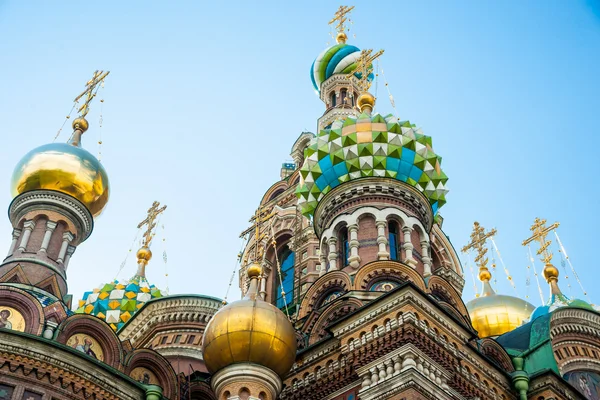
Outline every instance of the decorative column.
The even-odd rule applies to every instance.
[[[378,255],[378,260],[389,260],[389,253],[387,250],[388,241],[385,234],[385,229],[387,225],[387,221],[376,221],[376,224],[378,232],[377,242],[379,247]]]
[[[18,239],[20,236],[22,232],[21,230],[14,228],[16,229],[13,229],[12,237],[12,241],[8,252],[7,257],[13,254],[15,250],[17,243]]]
[[[354,268],[358,268],[361,260],[358,254],[359,242],[357,236],[358,228],[358,224],[354,224],[347,227],[349,236],[349,242],[350,252],[349,261],[349,265]]]
[[[63,240],[59,253],[58,257],[56,261],[59,263],[63,263],[65,258],[67,249],[69,244],[74,238],[74,237],[70,232],[67,232],[63,233]]]
[[[64,267],[65,271],[67,270],[71,257],[75,251],[76,249],[76,247],[68,244],[64,262]]]
[[[327,271],[327,259],[325,249],[325,247],[322,241],[320,248],[320,253],[319,258],[320,256],[320,269],[319,274],[320,276],[324,275]]]
[[[425,240],[424,240],[419,243],[421,243],[422,259],[424,266],[424,277],[430,276],[432,274],[431,269],[431,259],[429,256],[429,242]]]
[[[20,251],[25,251],[26,248],[31,234],[35,226],[35,221],[31,220],[24,223],[23,234],[19,248]]]
[[[270,274],[271,270],[270,266],[263,262],[262,267],[262,274],[260,278],[260,284],[259,295],[263,301],[264,299],[265,301],[267,292],[266,290],[268,277]],[[278,295],[276,294],[275,298]]]
[[[329,248],[329,253],[328,257],[329,261],[329,267],[328,271],[333,271],[338,269],[337,266],[337,260],[338,256],[337,251],[337,239],[334,237],[330,238],[329,238],[328,242]]]
[[[405,252],[405,258],[404,262],[414,268],[415,268],[417,263],[413,255],[413,251],[414,247],[412,243],[411,237],[413,229],[409,226],[403,226],[402,230],[404,237],[403,244],[403,248]]]
[[[58,327],[58,323],[53,321],[46,321],[45,328],[42,336],[46,339],[51,339],[54,337],[54,333],[57,327]]]
[[[46,225],[46,229],[43,240],[41,245],[40,252],[47,252],[47,248],[49,244],[52,234],[57,226],[57,222],[47,221]]]

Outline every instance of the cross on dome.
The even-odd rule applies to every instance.
[[[84,103],[78,110],[81,118],[85,118],[89,111],[89,105],[93,99],[96,95],[98,85],[103,83],[105,78],[111,72],[109,71],[104,72],[100,70],[96,70],[92,78],[86,84],[86,89],[78,96],[73,100],[76,104],[82,97],[86,96],[86,99]]]
[[[143,236],[144,237],[143,242],[143,247],[149,247],[154,235],[152,232],[156,225],[155,221],[158,216],[159,215],[166,210],[167,206],[165,205],[159,208],[161,202],[154,201],[152,205],[147,212],[147,217],[143,221],[138,224],[138,229],[142,228],[145,225],[147,225],[147,229]]]

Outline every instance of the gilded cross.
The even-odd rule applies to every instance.
[[[487,269],[488,258],[485,256],[488,250],[485,246],[487,239],[493,236],[497,233],[496,229],[492,229],[491,231],[485,232],[485,230],[478,222],[474,222],[473,232],[470,234],[471,242],[469,243],[460,250],[464,253],[472,249],[473,249],[478,253],[475,259],[475,263],[482,269]]]
[[[349,6],[340,6],[339,8],[334,15],[334,17],[330,22],[329,20],[329,25],[333,24],[333,23],[337,22],[336,29],[339,32],[343,32],[345,29],[344,25],[347,20],[347,19],[346,15],[350,13],[355,7],[356,6],[347,7]]]
[[[77,110],[81,117],[85,117],[89,111],[89,105],[95,96],[96,96],[97,86],[102,83],[110,71],[103,72],[105,71],[96,70],[91,80],[86,83],[86,89],[80,95],[75,98],[74,102],[78,102],[82,97],[86,97],[84,104]]]
[[[533,224],[530,229],[533,233],[531,237],[523,241],[522,244],[524,247],[533,241],[539,242],[540,246],[536,254],[542,256],[541,260],[546,264],[550,264],[553,257],[552,252],[547,248],[551,245],[551,240],[547,240],[546,237],[551,231],[559,227],[560,223],[556,222],[548,227],[545,226],[547,221],[544,219],[536,218]]]
[[[252,225],[247,229],[240,234],[240,237],[245,237],[249,232],[255,231],[254,261],[258,261],[262,254],[262,248],[260,244],[265,237],[266,237],[267,233],[264,229],[264,224],[270,220],[276,215],[275,211],[265,209],[261,206],[259,206],[255,213],[249,221]]]
[[[363,92],[367,92],[371,86],[371,82],[368,80],[368,76],[372,73],[373,69],[372,63],[384,53],[383,48],[374,54],[372,49],[361,50],[361,54],[356,62],[356,69],[351,73],[347,75],[347,79],[349,79],[358,72],[361,75],[359,79],[359,86]]]
[[[143,236],[143,246],[149,247],[153,237],[153,230],[156,225],[155,221],[158,216],[168,207],[165,205],[159,208],[161,202],[154,201],[152,205],[147,212],[147,217],[143,221],[138,224],[138,229],[144,227],[142,226],[147,225],[147,229]]]

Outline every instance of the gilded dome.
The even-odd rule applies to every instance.
[[[99,161],[90,153],[79,146],[67,143],[51,143],[39,147],[26,154],[16,166],[12,176],[11,185],[11,192],[13,197],[32,190],[52,190],[67,194],[82,202],[94,217],[99,216],[109,200],[109,181],[106,171]]]
[[[282,377],[288,373],[294,363],[296,352],[296,337],[294,328],[286,316],[276,307],[260,299],[256,294],[256,277],[254,274],[251,278],[251,285],[246,298],[231,303],[224,307],[213,316],[206,328],[203,339],[203,357],[209,372],[214,373],[232,364],[245,363],[252,363],[267,367]]]
[[[482,296],[469,301],[466,305],[473,326],[478,333],[480,337],[493,337],[498,336],[513,330],[529,320],[531,314],[534,309],[533,305],[526,301],[516,297],[492,293],[492,294]]]

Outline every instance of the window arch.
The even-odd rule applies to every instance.
[[[341,104],[343,105],[347,104],[348,100],[348,90],[346,89],[341,89]]]
[[[337,100],[335,91],[332,91],[330,94],[330,107],[335,107],[336,105],[336,100]]]
[[[390,256],[390,260],[399,260],[399,243],[398,236],[399,230],[397,221],[390,221],[388,224],[388,236]]]
[[[295,253],[286,246],[279,256],[280,267],[281,271],[281,280],[277,279],[276,296],[276,306],[279,308],[283,308],[287,305],[289,306],[293,300],[294,284],[294,277]],[[282,293],[282,288],[285,293],[285,299]]]

